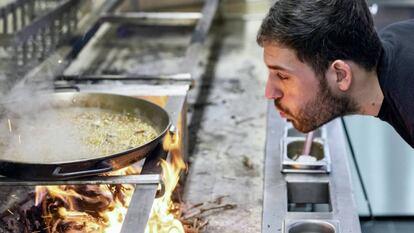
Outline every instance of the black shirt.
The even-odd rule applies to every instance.
[[[378,116],[381,120],[385,121],[392,125],[405,141],[414,148],[414,20],[409,20],[396,23],[389,26],[382,30],[379,34],[383,47],[382,53],[377,69],[380,86],[384,95],[384,100],[381,106]]]

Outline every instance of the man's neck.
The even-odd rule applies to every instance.
[[[382,103],[384,98],[383,93],[380,87],[378,77],[376,71],[367,72],[367,71],[362,69],[354,70],[354,76],[355,76],[354,80],[355,84],[353,92],[354,99],[356,100],[360,108],[359,109],[358,114],[376,116],[378,116]]]

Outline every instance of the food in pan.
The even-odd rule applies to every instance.
[[[0,122],[0,159],[5,160],[17,161],[36,163],[54,163],[76,161],[96,158],[118,153],[143,145],[157,137],[158,133],[154,127],[149,122],[135,114],[128,112],[116,112],[108,109],[92,108],[70,107],[44,110],[32,116],[28,115],[23,117],[19,117],[13,118],[7,117]]]

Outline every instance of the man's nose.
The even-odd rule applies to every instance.
[[[282,91],[278,88],[277,89],[276,85],[272,84],[272,82],[268,80],[266,84],[265,93],[265,97],[268,99],[280,99],[283,95]]]

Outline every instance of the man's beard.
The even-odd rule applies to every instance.
[[[304,133],[307,133],[316,129],[322,125],[326,123],[339,116],[356,113],[359,108],[357,104],[354,100],[347,96],[337,96],[333,94],[329,87],[325,77],[323,77],[320,82],[318,93],[317,93],[315,98],[308,101],[299,111],[297,115],[293,115],[289,110],[280,105],[280,103],[275,99],[275,104],[277,108],[281,110],[291,117],[290,119],[294,127],[298,130]]]

